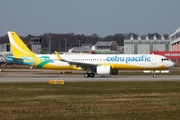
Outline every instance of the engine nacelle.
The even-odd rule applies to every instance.
[[[113,75],[117,75],[118,74],[118,70],[112,70],[111,66],[98,66],[96,70],[97,74],[104,74]]]

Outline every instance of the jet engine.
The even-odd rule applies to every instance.
[[[96,72],[98,73],[96,74],[104,74],[113,75],[117,75],[118,74],[118,70],[112,70],[112,67],[110,66],[97,66]]]

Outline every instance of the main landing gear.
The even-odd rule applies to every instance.
[[[92,79],[95,75],[94,71],[95,73],[95,68],[87,68],[87,71],[84,75],[85,78],[91,77]]]
[[[156,78],[158,76],[155,74],[153,74],[153,77]]]
[[[95,75],[93,72],[89,73],[88,72],[84,74],[85,79],[86,78],[90,77],[94,77]]]

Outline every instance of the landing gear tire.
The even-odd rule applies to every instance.
[[[85,73],[84,76],[86,78],[90,77],[90,74],[89,73]]]
[[[155,74],[153,74],[153,77],[156,78],[158,76]]]
[[[94,73],[90,73],[89,76],[90,77],[94,77],[96,75]]]

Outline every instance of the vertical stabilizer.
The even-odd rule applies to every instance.
[[[12,53],[13,55],[13,59],[11,59],[15,62],[20,63],[27,65],[33,66],[35,67],[40,64],[41,61],[40,60],[36,55],[36,54],[32,52],[20,38],[16,33],[17,32],[11,31],[9,31],[8,34],[9,39]],[[21,62],[18,61],[21,60]]]
[[[11,31],[9,31],[8,34],[9,39],[11,47],[11,50],[13,54],[13,56],[17,58],[28,57],[36,58],[36,56],[25,44],[16,33],[17,32]]]

